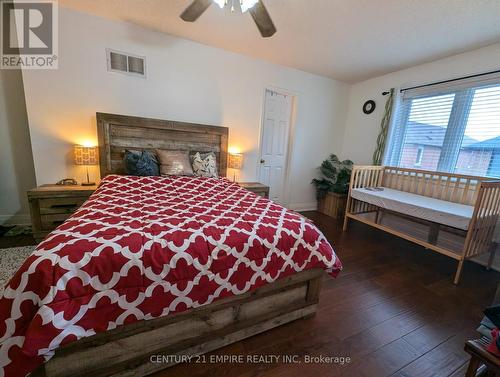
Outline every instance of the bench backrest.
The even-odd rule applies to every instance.
[[[489,178],[482,177],[424,170],[386,166],[354,166],[352,182],[351,183],[353,188],[361,187],[382,186],[416,194],[467,205],[474,205],[476,201],[481,181],[485,181]]]

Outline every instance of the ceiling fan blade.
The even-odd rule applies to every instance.
[[[189,22],[193,22],[197,20],[206,10],[212,4],[212,0],[194,0],[184,11],[181,15],[180,17],[185,21]]]
[[[261,34],[265,38],[270,37],[275,34],[277,30],[266,8],[262,2],[262,0],[259,0],[253,7],[249,9],[249,11]]]

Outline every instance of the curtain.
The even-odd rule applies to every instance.
[[[395,89],[391,88],[389,92],[388,98],[385,105],[384,115],[381,122],[381,128],[379,134],[377,138],[377,145],[375,150],[373,154],[373,165],[381,165],[383,156],[383,153],[385,149],[388,132],[389,126],[391,120],[393,105]]]

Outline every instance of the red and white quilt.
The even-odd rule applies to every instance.
[[[300,271],[320,267],[335,276],[341,268],[341,263],[323,234],[304,217],[273,202],[241,188],[225,179],[182,177],[138,177],[113,175],[104,178],[99,188],[75,214],[47,237],[29,257],[8,284],[0,301],[0,376],[16,376],[25,375],[50,358],[61,345],[136,321],[147,320],[207,304],[222,298],[243,293]]]

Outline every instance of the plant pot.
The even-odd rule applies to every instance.
[[[346,207],[347,199],[347,194],[341,194],[329,192],[325,197],[319,200],[318,205],[318,211],[324,214],[337,219],[342,219],[344,216]]]

